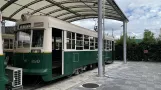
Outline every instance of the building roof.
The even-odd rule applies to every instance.
[[[0,3],[0,11],[2,12],[3,16],[3,18],[7,20],[16,21],[20,19],[22,14],[25,13],[29,12],[32,15],[44,15],[51,16],[57,18],[58,18],[64,21],[71,22],[83,19],[93,18],[97,18],[98,16],[98,4],[97,6],[98,0],[1,0]],[[105,18],[110,19],[112,19],[122,21],[128,21],[127,17],[125,16],[114,0],[105,0]]]

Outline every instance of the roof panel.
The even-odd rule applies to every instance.
[[[60,8],[56,6],[54,6],[44,9],[40,10],[40,12],[46,13],[50,12],[54,10],[60,9]]]
[[[34,1],[35,0],[19,0],[15,2],[15,3],[23,6],[27,4],[28,3],[30,3]]]
[[[42,7],[49,5],[50,3],[45,1],[42,1],[38,2],[28,7],[33,9],[36,10]]]
[[[7,3],[5,0],[1,0],[0,3],[0,7],[1,7]]]
[[[13,4],[8,7],[2,12],[4,16],[5,15],[7,17],[8,17],[18,9],[22,7],[23,6],[15,5],[17,4]],[[13,10],[13,8],[14,8],[14,9]]]
[[[56,17],[60,19],[61,19],[69,17],[74,15],[75,14],[70,14],[72,13],[68,14],[64,16]]]
[[[67,13],[69,11],[64,10],[50,14],[51,16],[55,16],[59,15],[63,13]]]

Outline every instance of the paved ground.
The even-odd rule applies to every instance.
[[[161,63],[157,63],[141,62],[129,62],[126,64],[121,63],[123,62],[114,62],[113,64],[109,65],[106,66],[106,77],[101,78],[97,77],[97,69],[90,71],[84,73],[79,75],[68,78],[63,80],[43,87],[37,90],[161,90]],[[83,86],[81,85],[86,83],[95,83],[99,85],[100,85],[100,87],[93,89],[89,89],[82,87]]]

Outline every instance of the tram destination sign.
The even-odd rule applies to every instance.
[[[23,24],[19,25],[19,29],[27,29],[31,28],[31,23],[26,23],[28,24]]]

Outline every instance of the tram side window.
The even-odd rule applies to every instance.
[[[43,40],[44,34],[44,30],[33,30],[33,34],[32,43],[32,47],[43,47]]]
[[[67,49],[75,49],[75,33],[71,32],[67,32]]]
[[[95,38],[95,49],[98,49],[98,40],[99,39]]]
[[[9,39],[4,39],[4,43],[3,46],[4,44],[4,49],[9,49]]]
[[[110,42],[111,41],[107,40],[107,45],[106,49],[109,50],[110,48]]]
[[[84,49],[89,49],[89,36],[85,35],[84,36]]]
[[[76,34],[76,50],[83,50],[83,35],[81,34]]]
[[[23,31],[19,31],[17,34],[18,38],[17,36],[18,45],[18,48],[29,48],[30,46],[31,34],[31,30],[25,30]]]
[[[106,49],[107,45],[107,40],[103,40],[104,42],[104,48],[102,49],[106,50],[107,48]]]
[[[110,41],[110,50],[112,50],[112,41]]]
[[[75,33],[72,32],[72,49],[75,49]]]
[[[4,49],[13,49],[13,39],[4,39],[4,41],[3,45]]]
[[[95,49],[94,42],[94,37],[90,37],[90,50],[94,50]]]
[[[13,39],[10,39],[10,43],[9,46],[10,44],[10,49],[13,49],[13,42],[14,44]]]

